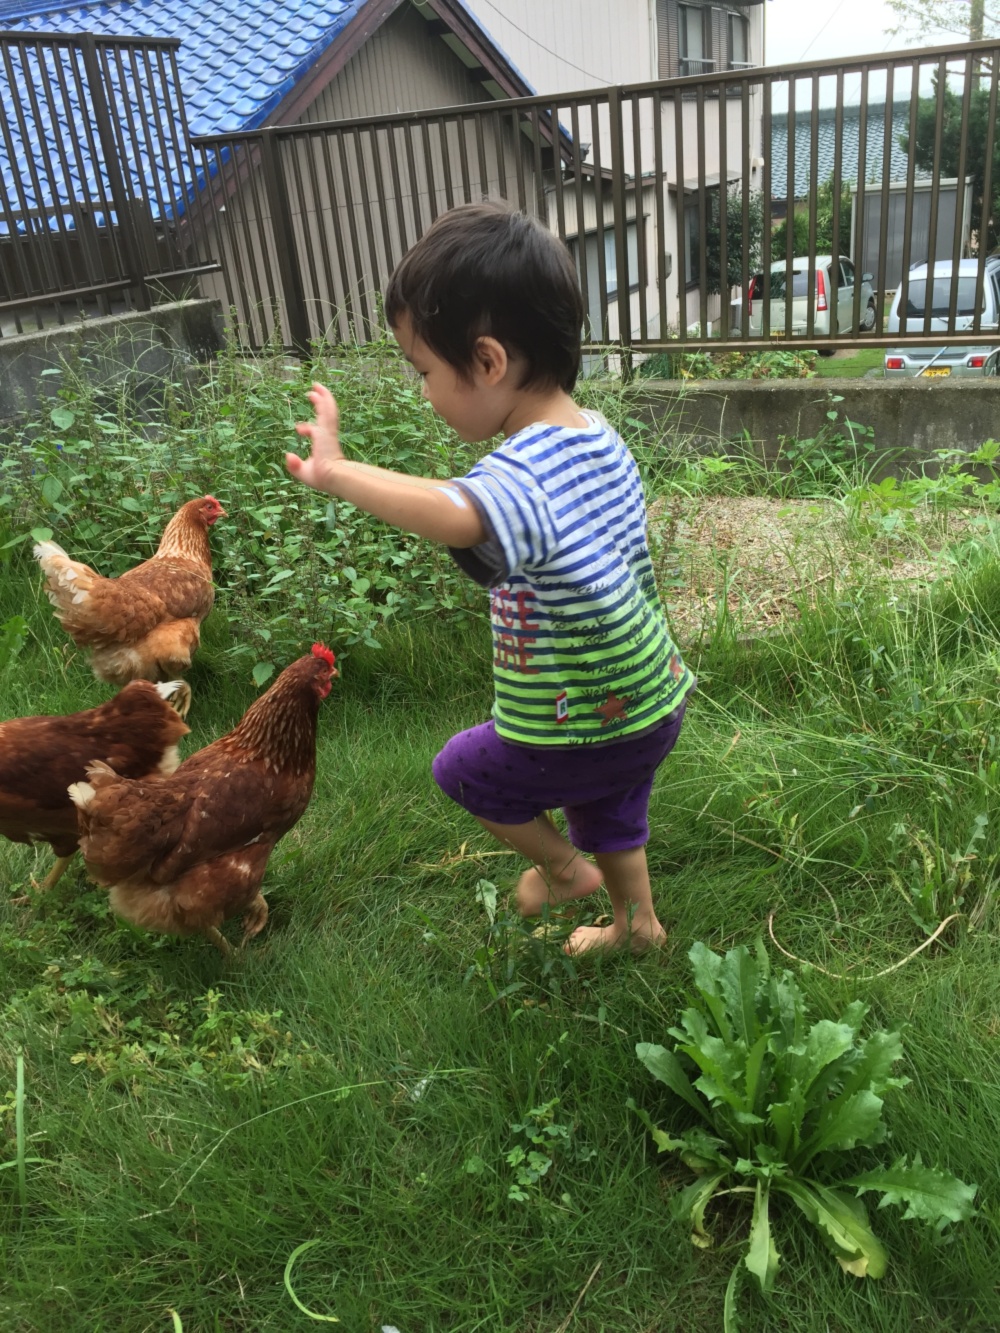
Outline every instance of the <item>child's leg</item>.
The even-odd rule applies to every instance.
[[[666,940],[666,931],[657,918],[653,907],[645,846],[622,851],[594,853],[613,907],[613,923],[607,927],[581,926],[574,930],[565,946],[566,953],[577,955],[593,949],[608,949],[629,947],[636,953],[661,944]]]
[[[585,857],[562,836],[546,813],[527,823],[515,825],[498,824],[478,816],[478,822],[500,841],[513,848],[534,863],[520,878],[517,887],[518,908],[523,916],[539,915],[546,904],[554,904],[584,897],[593,892],[601,885],[603,878],[601,869]]]

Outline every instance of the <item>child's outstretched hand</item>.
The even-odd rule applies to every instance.
[[[315,382],[307,396],[314,408],[316,418],[311,422],[296,423],[296,433],[311,440],[311,454],[305,459],[292,452],[286,453],[286,466],[293,477],[315,489],[329,493],[334,492],[333,475],[336,466],[345,456],[339,442],[339,414],[336,400],[326,387]]]

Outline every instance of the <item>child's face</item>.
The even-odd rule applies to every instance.
[[[456,369],[433,351],[412,329],[408,315],[404,313],[392,331],[406,358],[421,377],[423,397],[429,401],[434,411],[467,442],[479,442],[490,439],[501,431],[509,408],[504,383],[508,366],[498,367],[488,363],[474,365],[471,378],[462,377]]]

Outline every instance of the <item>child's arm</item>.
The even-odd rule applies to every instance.
[[[389,524],[459,549],[480,545],[488,535],[476,508],[447,482],[405,474],[346,459],[339,441],[339,412],[331,391],[316,383],[307,396],[315,408],[315,421],[296,424],[296,431],[311,440],[311,454],[304,459],[293,453],[286,453],[286,465],[291,475],[313,488],[351,502]]]

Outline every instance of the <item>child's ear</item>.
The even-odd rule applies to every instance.
[[[493,386],[501,382],[507,373],[509,362],[507,351],[499,341],[489,336],[483,336],[477,340],[474,352],[475,370],[486,385]]]

